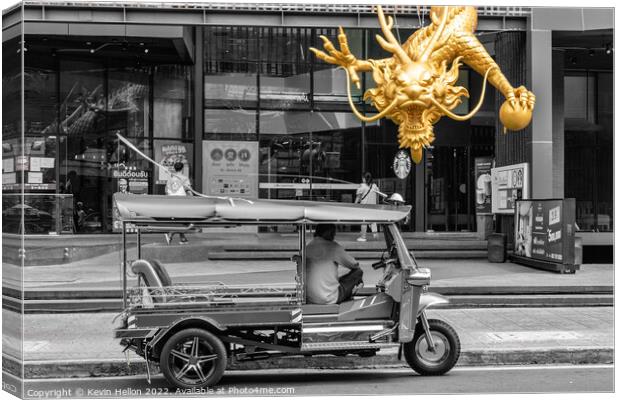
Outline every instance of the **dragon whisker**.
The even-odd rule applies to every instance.
[[[448,117],[457,121],[465,121],[473,117],[477,113],[481,106],[482,106],[486,89],[487,80],[489,73],[496,67],[491,67],[487,69],[484,77],[482,89],[479,101],[475,108],[468,113],[467,115],[461,116],[453,113],[432,97],[430,98],[431,102],[441,110]]]

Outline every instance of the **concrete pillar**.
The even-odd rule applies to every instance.
[[[552,136],[553,144],[553,198],[564,198],[564,147],[565,139],[564,120],[565,116],[564,109],[564,70],[565,50],[553,50],[553,78],[552,85],[553,97],[553,132]]]
[[[426,232],[426,227],[425,221],[426,219],[426,207],[425,203],[426,193],[426,187],[425,174],[427,151],[424,151],[422,161],[413,167],[413,172],[415,175],[415,201],[414,205],[415,225],[415,231],[420,232]]]
[[[197,26],[194,31],[195,35],[194,41],[195,45],[195,52],[193,74],[193,80],[194,84],[193,93],[193,116],[194,144],[194,159],[192,165],[194,169],[194,187],[199,192],[207,192],[206,188],[202,188],[202,178],[203,174],[202,159],[203,119],[204,119],[203,100],[204,93],[203,72],[204,55],[203,48],[203,30],[201,26]]]
[[[553,198],[553,173],[554,169],[553,146],[553,96],[552,83],[553,79],[552,66],[552,34],[550,30],[538,30],[530,29],[527,36],[527,72],[529,88],[536,96],[536,104],[533,116],[531,141],[527,145],[531,162],[530,176],[531,182],[531,198]]]

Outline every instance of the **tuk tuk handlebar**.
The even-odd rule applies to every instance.
[[[375,270],[385,267],[389,264],[392,263],[394,263],[398,260],[394,258],[388,258],[390,259],[381,260],[377,262],[372,264],[372,268]]]

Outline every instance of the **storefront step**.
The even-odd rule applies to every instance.
[[[424,250],[487,250],[487,240],[453,240],[414,239],[410,238],[405,240],[408,249],[415,251]],[[277,242],[273,241],[264,241],[259,243],[227,243],[221,247],[226,251],[284,251],[288,250],[292,251],[296,251],[299,245],[297,241],[283,241]],[[349,251],[361,250],[368,251],[382,251],[386,248],[383,240],[369,240],[366,242],[358,242],[354,239],[351,241],[338,240],[338,242]]]
[[[289,259],[298,252],[292,251],[218,251],[209,253],[209,260],[282,260]],[[487,258],[487,250],[424,250],[415,252],[416,259],[480,259]],[[349,251],[350,254],[357,259],[367,260],[368,259],[380,259],[383,252],[379,251]]]

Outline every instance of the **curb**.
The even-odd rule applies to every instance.
[[[477,349],[462,351],[457,366],[529,365],[550,364],[614,364],[614,351],[612,347],[565,348],[519,349],[493,350]],[[128,367],[126,360],[117,359],[107,360],[58,360],[21,362],[13,357],[3,354],[2,370],[18,377],[22,377],[22,365],[26,379],[82,378],[89,377],[106,377],[140,375],[146,374],[146,363],[139,359],[133,359]],[[309,357],[297,356],[242,362],[229,362],[227,370],[290,369],[324,369],[399,368],[408,367],[404,360],[397,360],[396,351],[392,350],[370,357],[365,358],[356,356],[340,357],[325,355]],[[159,368],[152,363],[150,369],[151,374],[159,374]]]
[[[450,303],[436,306],[437,309],[493,308],[513,307],[511,308],[542,307],[609,307],[614,305],[614,299],[613,294],[530,294],[508,295],[450,295],[446,295]],[[120,312],[122,308],[122,300],[115,298],[81,298],[49,299],[31,299],[23,300],[8,296],[3,296],[3,308],[14,312],[28,314],[79,313],[91,313]]]

